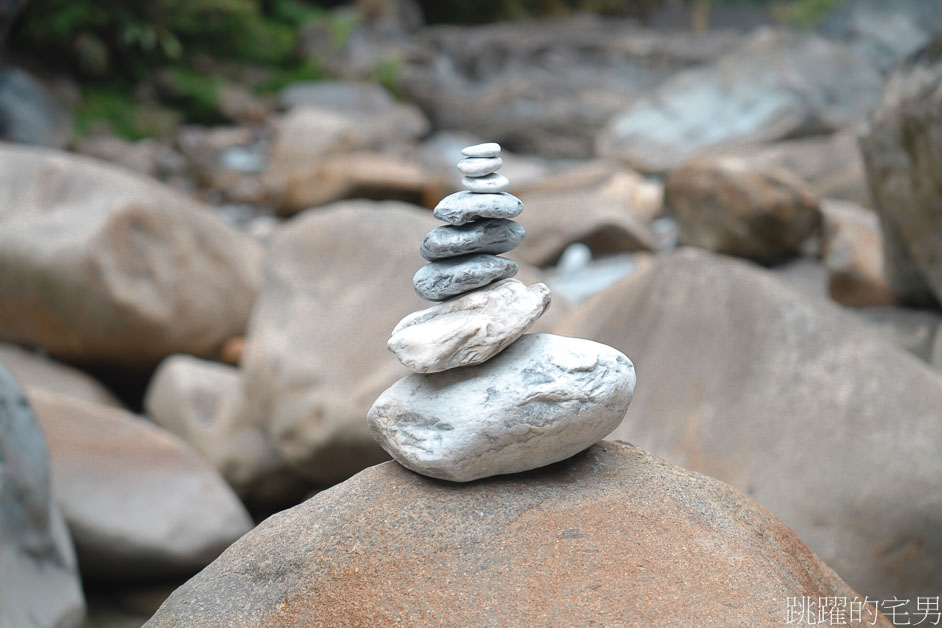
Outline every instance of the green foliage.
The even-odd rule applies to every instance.
[[[124,87],[112,85],[97,85],[83,89],[82,99],[75,115],[75,131],[77,135],[82,136],[104,129],[130,140],[162,135],[179,123],[179,114],[159,105],[138,103],[132,98]]]
[[[817,24],[831,11],[843,4],[847,0],[796,0],[776,7],[776,16],[783,21],[799,28],[810,28]]]

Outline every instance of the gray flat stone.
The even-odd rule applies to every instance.
[[[439,202],[434,211],[434,217],[453,225],[461,225],[482,218],[503,218],[510,219],[519,215],[523,209],[523,202],[515,196],[505,193],[489,194],[461,191],[447,196]]]
[[[429,261],[436,261],[461,255],[486,253],[491,254],[499,254],[507,252],[519,246],[526,234],[524,227],[519,223],[505,219],[485,219],[458,226],[443,226],[430,231],[423,240],[420,251],[422,256]]]
[[[499,156],[501,149],[499,143],[489,142],[470,146],[463,148],[461,152],[465,157],[481,157],[479,158],[495,157]]]
[[[458,367],[480,364],[495,356],[523,334],[549,307],[551,297],[549,288],[541,282],[528,287],[517,279],[505,279],[424,310],[410,314],[401,320],[394,329],[387,345],[403,365],[417,373],[435,373]]]
[[[503,163],[501,157],[492,157],[490,158],[467,158],[458,162],[457,168],[464,176],[479,177],[494,173],[499,170]]]
[[[493,173],[479,177],[469,177],[467,176],[462,178],[462,185],[469,191],[476,193],[497,193],[504,192],[507,188],[509,184],[509,180],[504,175]]]
[[[402,465],[426,476],[461,482],[537,468],[565,459],[600,441],[621,423],[633,395],[636,378],[632,362],[617,349],[591,341],[544,334],[524,335],[504,351],[483,364],[428,375],[412,374],[398,381],[378,398],[367,415],[370,429],[383,448]]]
[[[416,293],[424,299],[432,301],[441,301],[487,285],[491,282],[512,277],[518,272],[518,263],[511,260],[491,255],[479,254],[458,257],[430,263],[420,268],[413,278],[413,283]]]

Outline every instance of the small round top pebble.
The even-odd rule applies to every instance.
[[[502,149],[498,143],[489,142],[466,147],[462,149],[461,154],[467,157],[498,157]]]

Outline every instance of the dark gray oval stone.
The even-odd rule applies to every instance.
[[[480,254],[457,257],[430,263],[419,269],[413,280],[414,289],[419,296],[430,301],[441,301],[487,285],[494,281],[513,277],[519,269],[518,264],[512,260],[491,255]]]
[[[499,254],[514,250],[523,240],[526,233],[524,227],[518,223],[507,219],[485,219],[458,226],[442,226],[430,231],[422,242],[420,253],[427,261],[436,261],[462,255],[487,253],[492,254]]]

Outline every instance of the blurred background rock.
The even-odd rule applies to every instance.
[[[62,591],[60,620],[74,626],[83,607],[73,579],[81,574],[91,626],[140,625],[173,589],[259,520],[386,458],[364,423],[370,402],[405,371],[383,347],[395,322],[421,305],[408,286],[421,261],[415,244],[435,224],[428,209],[461,185],[455,165],[461,146],[498,140],[512,192],[525,201],[526,242],[512,253],[524,282],[547,281],[555,302],[537,328],[606,341],[634,358],[640,378],[636,401],[616,436],[745,491],[769,508],[860,593],[874,597],[936,595],[942,586],[942,508],[934,443],[942,440],[942,217],[941,4],[936,0],[361,0],[353,3],[288,0],[0,0],[0,361],[24,387],[47,446],[32,432],[0,433],[0,456],[29,440],[37,459],[0,468],[24,486],[36,484],[41,521],[0,540],[0,555],[21,558],[23,538],[52,538],[41,557],[64,556],[47,585]],[[17,575],[0,571],[0,590]]]

